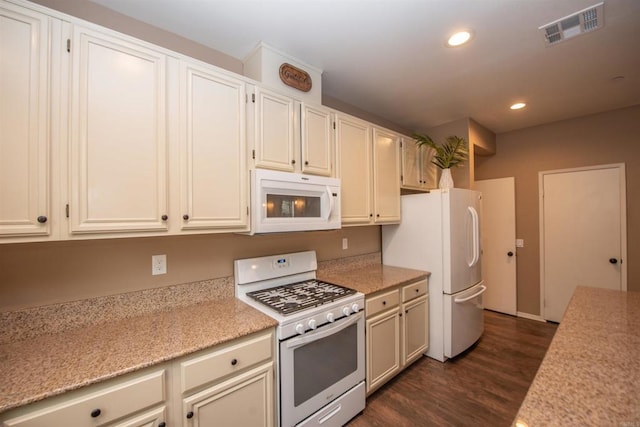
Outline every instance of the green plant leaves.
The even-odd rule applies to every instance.
[[[453,135],[446,138],[446,144],[436,144],[429,136],[416,133],[412,134],[418,146],[426,145],[434,149],[436,153],[431,162],[442,169],[445,169],[453,167],[462,166],[462,162],[466,160],[468,156],[468,148],[467,143],[464,138]]]

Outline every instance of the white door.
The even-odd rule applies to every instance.
[[[515,181],[513,177],[475,181],[475,189],[482,193],[483,220],[481,224],[482,244],[482,269],[484,283],[487,289],[484,295],[484,308],[512,315],[517,315],[516,298],[517,294],[516,281],[516,257],[515,240],[516,236],[515,207]]]
[[[482,278],[480,245],[481,199],[481,193],[474,191],[456,188],[448,190],[444,190],[442,194],[443,204],[443,230],[446,230],[443,240],[444,271],[443,290],[444,294],[453,294],[466,289],[480,282]]]
[[[541,245],[542,315],[546,320],[560,321],[576,286],[586,286],[622,290],[626,290],[626,218],[625,173],[624,164],[567,170],[540,172]]]

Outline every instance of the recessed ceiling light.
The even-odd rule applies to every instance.
[[[464,30],[455,33],[448,38],[447,42],[447,46],[451,47],[455,47],[460,46],[469,42],[472,36],[472,32],[469,30]]]
[[[526,105],[526,103],[520,102],[516,103],[515,103],[509,107],[511,108],[509,109],[516,110],[523,109]]]

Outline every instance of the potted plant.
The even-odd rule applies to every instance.
[[[439,188],[453,188],[454,184],[451,175],[451,168],[461,166],[468,156],[468,148],[466,139],[453,135],[446,138],[446,143],[441,145],[436,143],[427,135],[414,133],[413,138],[415,139],[418,146],[426,145],[434,150],[435,153],[431,162],[442,170],[439,182]]]

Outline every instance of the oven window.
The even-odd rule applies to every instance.
[[[277,194],[267,194],[267,206],[266,213],[268,218],[308,217],[317,218],[321,218],[321,196],[317,196],[313,197],[309,196],[281,195]]]
[[[312,342],[294,350],[294,403],[296,407],[354,372],[358,370],[357,331],[357,323],[338,332],[320,340]]]

